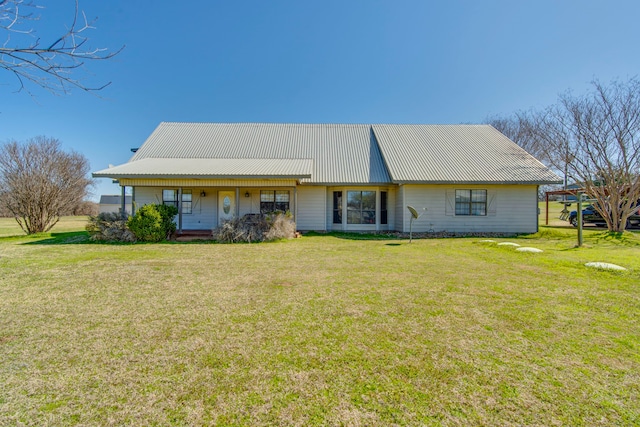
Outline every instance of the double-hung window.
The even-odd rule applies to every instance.
[[[289,191],[285,190],[262,190],[260,193],[260,213],[281,212],[285,212],[290,210],[290,200]]]
[[[188,190],[183,190],[182,193],[182,204],[181,202],[182,209],[182,213],[185,214],[191,214],[192,212],[192,190],[190,189]]]
[[[455,215],[483,216],[487,216],[487,190],[455,190]]]
[[[174,189],[164,189],[162,194],[163,196],[162,200],[164,205],[168,205],[178,207],[178,191]]]
[[[178,209],[178,190],[172,189],[164,189],[162,193],[162,201],[164,205],[169,205],[174,206]],[[182,214],[192,214],[192,190],[188,190],[183,190],[181,199],[182,203]]]

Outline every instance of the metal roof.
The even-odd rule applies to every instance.
[[[208,177],[272,177],[294,177],[304,183],[336,185],[345,184],[426,183],[520,183],[543,184],[561,182],[559,177],[493,127],[486,125],[395,125],[327,124],[211,123],[185,123],[163,122],[153,132],[128,163],[94,173],[94,177],[131,178]]]
[[[310,177],[300,179],[306,183],[331,184],[354,184],[389,183],[390,179],[369,125],[355,124],[279,124],[255,123],[188,123],[162,122],[129,161],[139,165],[138,161],[149,158],[180,159],[228,159],[261,160],[268,159],[269,164],[278,159],[294,160],[313,159]],[[113,168],[100,171],[101,176],[115,177]]]
[[[376,137],[393,182],[400,183],[422,182],[433,183],[525,183],[536,184],[559,183],[561,179],[536,159],[490,125],[371,125]]]
[[[236,178],[257,177],[280,178],[311,178],[313,159],[239,159],[165,158],[153,158],[149,157],[131,161],[122,165],[95,172],[93,177],[130,178],[166,178],[187,177],[210,178]]]

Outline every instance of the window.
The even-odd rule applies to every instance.
[[[163,205],[169,205],[174,206],[178,209],[178,190],[172,189],[164,189],[162,194],[163,196]],[[192,190],[182,190],[182,214],[192,214]]]
[[[381,191],[380,194],[380,224],[388,224],[387,198],[387,192],[385,191]]]
[[[168,205],[175,206],[177,209],[178,203],[178,197],[177,190],[171,189],[164,189],[162,195],[163,193],[163,203],[164,205]]]
[[[192,212],[192,190],[188,189],[190,190],[183,190],[182,193],[182,213],[185,214],[191,214]]]
[[[347,224],[376,224],[376,191],[347,191]]]
[[[343,195],[342,191],[333,191],[333,224],[342,224],[342,199]]]
[[[262,190],[260,194],[260,213],[267,213],[274,212],[278,211],[285,212],[290,210],[290,204],[289,191],[284,190]]]
[[[484,216],[487,214],[487,190],[456,190],[455,195],[455,215],[461,215]]]

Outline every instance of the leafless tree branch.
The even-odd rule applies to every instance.
[[[78,0],[75,0],[75,9],[70,27],[51,42],[45,44],[37,35],[34,25],[40,20],[40,16],[31,12],[43,8],[32,1],[22,0],[1,0],[0,5],[0,33],[4,33],[5,39],[0,49],[0,68],[14,75],[18,85],[18,91],[24,90],[29,92],[28,83],[47,89],[54,94],[67,94],[73,87],[88,92],[100,91],[112,82],[99,85],[88,85],[74,75],[77,70],[83,67],[87,61],[99,61],[111,59],[122,51],[124,46],[116,51],[110,51],[105,48],[93,48],[89,46],[88,31],[95,29],[92,22],[88,21],[85,14],[79,8]]]

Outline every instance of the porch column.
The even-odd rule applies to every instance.
[[[182,187],[179,187],[178,192],[178,233],[182,235]]]
[[[133,186],[132,189],[132,201],[131,205],[132,209],[131,214],[132,216],[135,215],[135,186]]]
[[[125,194],[126,186],[122,185],[121,188],[121,215],[122,219],[126,219],[126,198]]]
[[[297,204],[297,187],[294,187],[293,189],[294,209],[293,214],[293,218],[294,222],[297,222],[298,202]],[[325,215],[326,217],[326,213],[325,211]]]
[[[240,215],[239,214],[240,211],[239,207],[240,203],[240,196],[239,187],[236,187],[236,198],[235,196],[236,202],[236,207],[235,205],[236,211],[235,215],[238,219]]]

